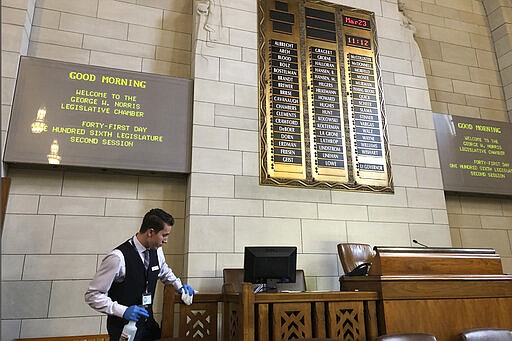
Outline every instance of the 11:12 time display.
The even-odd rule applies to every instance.
[[[371,43],[370,39],[355,36],[347,35],[345,37],[346,45],[349,46],[357,47],[367,49],[371,49]]]

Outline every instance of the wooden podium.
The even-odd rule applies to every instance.
[[[377,291],[379,295],[377,314],[379,334],[414,332],[422,332],[434,334],[439,341],[457,341],[457,335],[464,330],[488,327],[512,329],[512,275],[503,275],[500,256],[492,249],[422,248],[375,247],[376,253],[368,276],[341,276],[340,281],[341,291]]]

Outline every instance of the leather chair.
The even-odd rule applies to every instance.
[[[460,341],[512,341],[512,330],[501,329],[491,328],[481,328],[477,329],[473,329],[462,332],[459,336]]]
[[[403,334],[395,334],[383,335],[376,338],[376,341],[437,341],[436,337],[434,335],[425,333],[405,333]]]
[[[355,243],[341,243],[337,245],[338,253],[343,269],[344,273],[348,274],[358,267],[366,263],[371,263],[374,256],[373,250],[371,246],[367,244]]]
[[[230,284],[235,292],[241,292],[242,286],[243,281],[244,283],[244,269],[240,268],[224,268],[223,271],[223,275],[224,285]],[[296,269],[296,283],[277,283],[277,290],[280,291],[286,290],[295,291],[306,291],[306,285],[304,273],[303,269]]]

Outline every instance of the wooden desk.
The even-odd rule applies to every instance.
[[[421,332],[434,334],[439,341],[458,341],[457,335],[462,331],[474,328],[499,328],[512,329],[512,276],[502,274],[500,257],[493,250],[479,249],[451,249],[385,248],[377,251],[369,276],[342,277],[340,280],[341,290],[370,290],[379,292],[378,308],[379,334],[394,333]]]
[[[253,293],[251,284],[244,283],[240,293],[231,292],[224,286],[224,341],[283,341],[297,339],[319,338],[323,339],[328,338],[354,340],[373,340],[377,335],[376,305],[377,293],[373,292],[301,292],[279,293]]]
[[[376,302],[378,295],[374,292],[306,292],[284,293],[253,293],[251,284],[243,283],[241,292],[235,292],[232,286],[225,285],[222,293],[197,293],[191,306],[184,305],[172,286],[166,286],[164,290],[164,301],[162,315],[162,341],[175,341],[198,339],[209,341],[223,340],[230,341],[285,341],[293,339],[301,339],[314,341],[341,340],[373,340],[377,335]],[[223,307],[222,336],[218,338],[217,317]]]

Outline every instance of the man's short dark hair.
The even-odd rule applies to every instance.
[[[154,208],[147,212],[144,217],[139,232],[143,233],[147,231],[148,229],[153,228],[157,232],[163,229],[165,225],[173,226],[175,222],[174,218],[168,213],[158,208]]]

